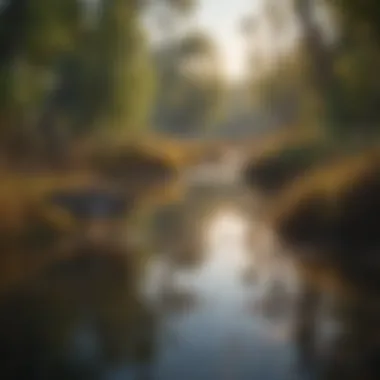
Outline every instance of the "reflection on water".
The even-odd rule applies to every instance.
[[[258,305],[267,291],[263,281],[246,285],[241,276],[256,262],[256,271],[260,272],[259,260],[252,260],[258,252],[252,252],[247,237],[248,227],[245,221],[235,210],[221,210],[209,217],[202,233],[203,243],[194,242],[199,236],[183,234],[189,232],[191,224],[178,224],[184,213],[178,212],[172,220],[166,219],[168,225],[177,224],[177,239],[166,239],[172,244],[160,246],[172,254],[159,254],[150,260],[144,270],[140,271],[128,263],[131,257],[122,252],[119,256],[90,255],[86,258],[68,259],[67,264],[58,263],[54,271],[40,281],[21,290],[4,304],[1,320],[3,379],[102,379],[106,380],[131,379],[243,379],[265,379],[272,380],[295,379],[294,351],[287,333],[289,317],[281,310],[272,311],[276,318],[269,318]],[[199,265],[177,265],[172,259],[182,240],[182,246],[191,243],[187,253],[197,253]],[[272,296],[275,305],[279,306],[278,300],[286,300],[279,285]],[[140,273],[135,284],[130,271]],[[196,218],[191,221],[196,224],[201,222]]]
[[[162,336],[164,349],[160,351],[155,372],[158,379],[221,379],[225,378],[242,379],[281,379],[294,378],[295,372],[293,351],[290,343],[283,331],[284,325],[276,329],[260,314],[254,315],[248,306],[255,297],[260,298],[260,290],[244,286],[241,280],[241,274],[250,264],[250,253],[248,249],[246,238],[247,227],[237,214],[230,212],[220,212],[210,221],[206,236],[205,259],[200,267],[192,270],[175,270],[171,288],[181,292],[193,293],[198,302],[184,313],[171,315],[167,309],[166,316],[170,319],[169,328],[177,338],[176,343],[171,346],[164,344],[166,337]],[[157,285],[152,282],[151,287],[157,289]],[[157,266],[164,265],[160,261]]]

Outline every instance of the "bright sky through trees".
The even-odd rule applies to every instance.
[[[224,70],[229,78],[239,78],[244,73],[245,59],[245,47],[240,28],[240,23],[242,18],[252,12],[258,4],[260,0],[200,0],[200,4],[197,16],[197,21],[201,27],[206,29],[217,42],[224,64]]]

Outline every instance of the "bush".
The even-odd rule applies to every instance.
[[[244,173],[245,181],[251,189],[268,196],[274,195],[285,189],[291,182],[305,174],[314,167],[320,164],[333,154],[327,145],[317,142],[305,144],[285,146],[275,150],[264,153],[257,158],[250,161],[246,167]]]
[[[368,291],[380,291],[380,269],[377,265],[380,245],[380,235],[378,231],[380,208],[380,153],[375,150],[358,156],[344,157],[336,162],[321,167],[308,174],[308,176],[297,181],[285,192],[275,204],[271,218],[275,231],[286,246],[291,248],[296,260],[305,265],[318,265],[328,271],[332,269],[337,274],[348,284],[354,284],[355,288]]]

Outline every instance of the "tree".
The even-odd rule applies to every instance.
[[[378,22],[374,22],[376,18],[376,3],[369,1],[363,2],[364,9],[357,9],[357,2],[350,0],[344,2],[331,2],[330,6],[335,13],[340,35],[339,48],[335,56],[334,67],[336,74],[339,78],[342,88],[342,99],[347,117],[345,123],[347,130],[356,134],[359,132],[363,135],[370,135],[377,133],[380,116],[378,111],[379,107],[380,85],[377,76],[373,75],[380,62],[379,46],[380,36],[378,32]],[[367,13],[370,8],[371,12]]]
[[[223,92],[223,85],[219,69],[217,52],[212,40],[202,33],[197,32],[184,37],[177,43],[158,51],[156,57],[157,66],[159,71],[159,85],[155,119],[160,129],[169,132],[189,134],[198,133],[215,124],[218,119]]]
[[[274,44],[277,57],[273,70],[262,76],[258,82],[255,78],[254,89],[259,92],[263,102],[277,109],[278,99],[290,100],[298,93],[296,102],[298,111],[305,115],[304,122],[317,120],[320,127],[322,126],[329,136],[342,138],[360,135],[364,137],[376,133],[379,120],[378,114],[380,87],[378,81],[372,74],[378,65],[379,61],[378,44],[380,40],[379,17],[379,6],[375,0],[367,0],[363,3],[356,0],[291,0],[282,11],[297,19],[299,26],[298,37],[291,48],[286,51],[284,56],[277,55],[281,45]],[[273,2],[268,0],[263,16],[273,27],[273,41],[277,35],[277,42],[282,33],[289,25],[291,18],[281,18],[281,13],[273,13]],[[307,104],[313,105],[314,113],[309,110]],[[299,89],[294,92],[291,87]],[[284,63],[292,61],[292,65]]]
[[[103,10],[99,25],[99,38],[97,50],[97,59],[99,63],[99,69],[104,72],[100,75],[106,83],[102,101],[105,105],[102,123],[110,127],[125,131],[134,130],[147,124],[153,91],[153,70],[151,66],[145,39],[139,21],[139,9],[133,1],[115,0],[104,0],[102,4]]]
[[[173,39],[175,39],[182,31],[186,31],[190,27],[189,22],[198,4],[198,0],[142,0],[143,9],[145,14],[153,25],[155,26],[154,30],[155,38],[159,35],[159,40],[163,43],[167,43]]]
[[[324,99],[325,121],[329,131],[340,130],[344,121],[343,110],[341,104],[341,88],[338,79],[333,70],[333,55],[331,50],[326,45],[320,28],[315,21],[315,2],[312,0],[295,0],[295,10],[301,25],[303,47],[307,53],[309,60],[309,64],[312,81],[318,93],[320,99]]]
[[[335,8],[339,13],[341,22],[343,21],[348,24],[366,23],[368,30],[375,40],[380,41],[380,26],[379,22],[380,18],[380,5],[378,1],[374,0],[327,0],[327,3]]]
[[[48,1],[44,0],[10,0],[0,9],[0,80],[1,84],[0,107],[1,131],[3,135],[3,141],[8,141],[5,135],[12,135],[23,136],[29,140],[36,136],[36,128],[45,100],[51,89],[51,83],[55,73],[55,66],[62,56],[69,54],[76,48],[76,42],[80,33],[81,6],[78,0],[69,0],[64,2],[57,0]]]
[[[97,0],[98,11],[90,14],[89,3],[82,0],[11,0],[0,9],[0,121],[3,134],[15,135],[20,141],[20,135],[25,136],[25,143],[30,144],[31,139],[41,140],[54,153],[63,143],[62,131],[73,137],[79,134],[92,132],[97,128],[130,131],[138,129],[147,124],[153,92],[153,71],[150,65],[151,61],[140,23],[140,5],[132,0]]]
[[[378,113],[380,88],[377,80],[373,77],[372,73],[379,61],[378,45],[380,41],[380,7],[377,1],[373,0],[360,1],[354,0],[327,0],[321,4],[333,16],[331,21],[338,31],[338,39],[335,44],[327,44],[323,38],[323,29],[315,23],[315,0],[296,0],[295,4],[298,17],[301,23],[304,40],[304,47],[308,53],[314,85],[323,101],[326,112],[326,120],[328,129],[333,135],[337,132],[338,136],[364,135],[371,134],[378,129],[375,125],[380,121]]]

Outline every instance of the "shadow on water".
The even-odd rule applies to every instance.
[[[165,380],[188,379],[266,379],[271,380],[294,379],[296,375],[295,354],[289,335],[291,297],[284,287],[286,280],[280,279],[278,283],[269,280],[261,269],[258,254],[249,242],[249,224],[230,195],[212,203],[217,197],[212,193],[188,197],[178,204],[166,206],[156,210],[144,232],[151,240],[156,253],[144,261],[135,260],[137,252],[127,247],[78,247],[72,256],[58,261],[42,276],[21,286],[8,295],[1,303],[1,379],[161,379]],[[254,281],[242,281],[249,271],[258,273]]]

